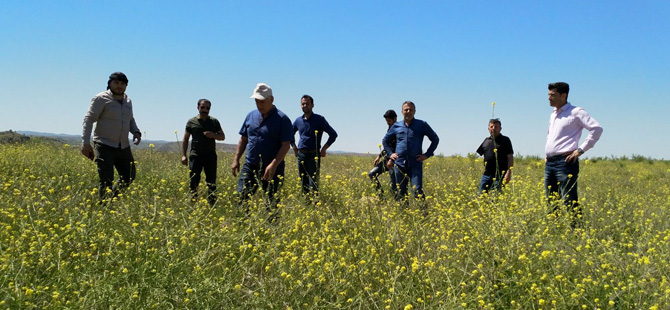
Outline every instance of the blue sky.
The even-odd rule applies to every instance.
[[[603,137],[587,156],[618,156],[635,154],[670,159],[668,137],[670,108],[664,100],[670,87],[670,26],[668,1],[334,1],[9,1],[0,8],[0,69],[0,130],[27,130],[80,135],[84,115],[93,96],[105,88],[108,75],[115,71],[124,71],[130,80],[127,93],[133,101],[136,120],[146,139],[175,140],[175,129],[182,136],[186,120],[196,114],[196,100],[207,97],[213,104],[211,115],[220,119],[229,144],[238,142],[238,131],[246,114],[255,107],[250,95],[257,82],[266,82],[273,88],[276,106],[293,120],[301,114],[299,99],[304,93],[315,97],[315,112],[324,115],[340,135],[332,150],[376,153],[386,127],[382,114],[391,107],[399,112],[402,101],[411,100],[417,104],[416,118],[428,121],[442,139],[436,153],[447,155],[473,153],[487,134],[486,127],[491,114],[491,101],[496,101],[495,116],[502,119],[503,133],[511,138],[517,155],[543,155],[549,113],[546,84],[562,80],[571,84],[569,102],[585,108],[604,128]]]

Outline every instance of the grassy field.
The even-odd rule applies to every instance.
[[[27,144],[0,144],[0,309],[341,309],[670,309],[670,162],[664,161],[614,159],[582,161],[579,189],[585,220],[585,229],[571,230],[569,214],[549,215],[543,187],[544,161],[530,158],[515,160],[514,180],[503,195],[477,197],[476,189],[482,170],[481,159],[462,157],[433,157],[425,165],[425,187],[430,213],[425,218],[414,203],[403,211],[389,199],[378,198],[365,174],[371,167],[373,157],[334,155],[325,158],[322,167],[322,187],[319,204],[306,203],[299,193],[295,158],[289,155],[281,206],[281,220],[269,225],[262,195],[256,195],[249,218],[235,216],[235,180],[230,173],[231,154],[219,154],[219,202],[212,208],[204,200],[192,204],[188,198],[187,168],[180,165],[178,154],[158,152],[150,148],[134,152],[138,165],[138,179],[120,199],[105,207],[97,206],[97,176],[95,165],[79,154],[78,148],[30,140]]]

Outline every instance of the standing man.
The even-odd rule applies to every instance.
[[[279,191],[284,174],[284,158],[294,140],[294,135],[290,119],[273,105],[274,99],[271,87],[264,83],[258,83],[250,98],[255,99],[257,109],[249,112],[239,132],[241,137],[238,143],[231,168],[235,177],[240,171],[239,161],[246,148],[246,158],[238,181],[237,190],[240,196],[240,204],[244,203],[249,197],[255,193],[260,182],[263,190],[268,196],[267,211],[276,210],[279,199]],[[269,220],[274,221],[278,215],[278,211],[270,216]]]
[[[82,143],[81,153],[88,158],[96,162],[99,178],[99,193],[100,201],[104,202],[118,196],[119,190],[129,186],[135,178],[136,170],[134,158],[131,152],[128,136],[132,132],[134,145],[138,145],[141,140],[141,133],[134,119],[131,100],[125,93],[128,82],[126,75],[120,72],[115,72],[110,75],[107,85],[107,90],[96,95],[92,100],[89,109],[84,118],[83,124]],[[118,182],[114,185],[114,167],[120,176]],[[96,125],[93,134],[93,146],[92,148],[90,138],[94,122]]]
[[[210,205],[214,205],[216,201],[216,183],[217,165],[216,140],[222,141],[225,139],[225,135],[219,122],[216,118],[208,116],[212,105],[208,99],[200,99],[197,104],[198,115],[188,120],[186,126],[181,149],[182,154],[181,161],[182,165],[189,165],[190,189],[191,196],[193,200],[197,199],[197,188],[200,182],[202,169],[204,169],[208,191],[207,199]],[[186,154],[191,136],[192,137],[190,154],[188,158]]]
[[[398,191],[396,194],[396,200],[406,199],[408,183],[412,184],[415,198],[425,198],[422,186],[423,182],[422,178],[423,174],[422,165],[423,161],[434,155],[434,152],[439,142],[439,137],[427,122],[414,118],[415,112],[415,104],[411,101],[405,101],[402,106],[403,121],[397,122],[392,126],[383,139],[382,143],[387,154],[391,154],[387,164],[388,169],[394,169],[395,178],[398,185]],[[422,150],[422,143],[425,136],[432,142],[425,153]],[[394,138],[397,140],[395,151],[391,148],[391,142]]]
[[[603,131],[599,123],[582,108],[571,105],[568,101],[569,85],[564,82],[548,83],[548,97],[549,103],[554,109],[550,117],[546,145],[545,188],[546,196],[550,199],[558,195],[573,214],[573,228],[578,223],[581,216],[578,200],[577,183],[579,171],[579,157],[594,146],[599,139]],[[583,129],[588,130],[588,135],[580,146],[579,142]]]
[[[513,149],[511,141],[508,137],[501,134],[501,122],[498,118],[489,120],[488,129],[490,136],[486,138],[479,147],[476,152],[480,155],[484,155],[484,163],[485,169],[480,182],[479,189],[479,195],[485,191],[496,190],[501,190],[502,185],[506,184],[511,180],[512,168],[514,164],[513,159]]]
[[[383,148],[379,155],[375,159],[373,163],[374,167],[368,174],[369,177],[374,184],[376,189],[380,192],[380,195],[383,195],[383,188],[381,184],[378,179],[378,176],[389,170],[386,165],[389,159],[389,154]],[[385,112],[383,116],[388,126],[387,133],[389,132],[393,124],[397,122],[397,115],[394,110],[390,109]],[[396,188],[395,176],[392,170],[389,172],[390,178],[391,192],[395,194]],[[396,144],[395,136],[389,142],[392,152],[395,152]]]
[[[314,105],[313,98],[309,95],[303,95],[301,99],[301,108],[304,114],[293,122],[293,132],[299,132],[299,140],[298,145],[291,143],[296,157],[298,161],[298,169],[301,180],[303,194],[307,194],[311,192],[318,193],[318,184],[320,168],[320,157],[326,157],[326,151],[335,141],[337,137],[336,131],[332,128],[324,117],[318,114],[312,112]],[[328,134],[328,139],[325,145],[321,146],[322,137],[324,132]]]

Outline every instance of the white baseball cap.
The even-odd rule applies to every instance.
[[[258,99],[260,100],[264,100],[273,96],[271,87],[268,85],[264,83],[258,83],[255,88],[251,97],[250,98]]]

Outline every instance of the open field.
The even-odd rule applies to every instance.
[[[425,167],[425,187],[430,214],[425,218],[414,204],[402,212],[394,202],[378,198],[365,174],[371,167],[372,157],[335,155],[323,159],[320,202],[315,206],[300,198],[295,158],[289,153],[281,207],[282,217],[276,224],[267,224],[262,195],[256,195],[250,218],[236,217],[234,191],[236,183],[229,170],[232,154],[219,154],[219,201],[213,209],[204,200],[193,204],[188,200],[187,168],[179,164],[179,155],[147,149],[135,151],[139,177],[122,198],[105,207],[96,206],[97,176],[95,165],[79,154],[78,148],[30,140],[23,144],[0,144],[0,308],[73,309],[572,309],[670,309],[670,163],[666,161],[634,160],[582,160],[579,188],[585,219],[585,229],[570,230],[570,216],[549,216],[542,183],[544,162],[530,158],[516,160],[513,182],[503,195],[477,197],[476,190],[482,169],[481,159],[462,157],[433,157]]]

